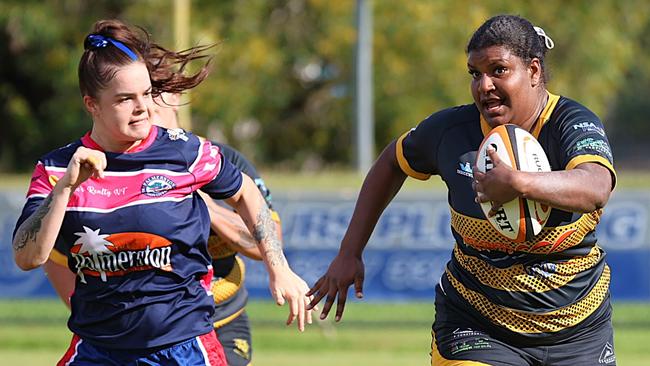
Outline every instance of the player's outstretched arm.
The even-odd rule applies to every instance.
[[[105,155],[101,152],[83,147],[79,147],[73,155],[68,165],[66,172],[53,189],[31,216],[20,225],[13,240],[13,251],[16,264],[23,270],[30,270],[41,266],[48,258],[59,232],[65,214],[65,210],[70,198],[78,186],[91,176],[102,177],[106,164]]]
[[[225,200],[229,204],[238,212],[256,241],[270,278],[270,290],[278,305],[283,305],[286,301],[289,305],[290,314],[287,320],[287,326],[297,319],[298,330],[303,331],[305,322],[311,323],[311,309],[306,308],[310,300],[306,295],[309,288],[305,282],[291,270],[283,252],[281,243],[277,234],[275,221],[273,221],[271,212],[266,203],[252,179],[243,173],[242,187],[235,195]]]
[[[357,200],[352,218],[344,237],[338,254],[329,267],[326,273],[316,282],[307,295],[314,297],[308,308],[313,308],[323,297],[327,296],[320,318],[325,320],[335,300],[338,297],[335,321],[340,321],[344,310],[349,286],[354,283],[356,296],[360,299],[363,295],[364,266],[362,259],[362,253],[373,230],[379,218],[386,207],[400,189],[406,177],[397,163],[395,141],[386,147],[366,176]]]

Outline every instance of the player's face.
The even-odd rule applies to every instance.
[[[177,117],[177,109],[180,102],[179,94],[163,93],[154,99],[149,113],[153,124],[166,128],[179,128]]]
[[[96,98],[85,96],[84,100],[88,109],[93,117],[93,126],[92,137],[102,144],[102,142],[109,147],[124,146],[128,148],[148,136],[151,126],[150,116],[148,112],[152,103],[151,92],[151,85],[148,70],[143,62],[135,62],[120,68],[105,89],[99,91]]]
[[[535,59],[528,64],[505,47],[499,46],[493,46],[482,49],[471,51],[468,56],[468,71],[472,77],[471,90],[473,98],[478,109],[491,127],[495,127],[503,124],[512,123],[528,129],[537,117],[540,95],[538,87],[541,80],[541,69],[539,65],[539,60]]]

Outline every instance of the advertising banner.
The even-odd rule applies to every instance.
[[[364,253],[365,275],[364,291],[366,300],[433,300],[434,289],[451,255],[453,240],[449,227],[450,216],[446,197],[438,193],[401,193],[389,206],[378,223]],[[293,268],[311,285],[324,273],[337,252],[351,216],[356,198],[340,194],[323,194],[309,193],[291,194],[275,192],[274,207],[280,214],[283,224],[283,236],[286,255]],[[607,261],[612,270],[611,292],[614,300],[650,300],[650,234],[647,229],[649,224],[650,192],[640,191],[616,192],[609,202],[597,231],[599,243],[607,252]],[[42,270],[23,272],[14,264],[11,246],[11,235],[24,200],[24,192],[4,191],[0,193],[0,297],[11,298],[47,296],[55,296]],[[262,264],[247,259],[246,285],[252,297],[270,298],[266,273]]]

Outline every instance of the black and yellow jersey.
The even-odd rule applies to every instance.
[[[520,243],[511,242],[499,235],[486,220],[479,205],[474,201],[475,193],[472,188],[472,170],[479,146],[490,127],[473,104],[446,109],[429,116],[415,128],[401,136],[396,145],[396,155],[401,169],[410,176],[424,180],[433,175],[439,175],[448,187],[448,201],[451,213],[451,228],[455,241],[452,257],[440,282],[442,292],[451,306],[464,310],[487,327],[514,339],[526,341],[556,340],[574,334],[588,317],[597,317],[609,311],[609,288],[610,272],[604,260],[605,252],[596,244],[595,229],[603,210],[582,214],[553,209],[545,227],[533,240]],[[536,137],[547,154],[552,170],[569,170],[582,163],[593,162],[601,164],[609,169],[615,182],[612,153],[602,124],[597,116],[575,101],[549,93],[547,104],[530,132]]]

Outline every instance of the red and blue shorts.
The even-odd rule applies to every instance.
[[[104,366],[139,365],[178,366],[182,365],[195,366],[227,366],[226,360],[222,346],[217,339],[216,334],[212,332],[199,336],[168,346],[144,349],[135,349],[129,350],[105,348],[85,341],[76,335],[74,335],[69,348],[63,357],[56,366],[81,366],[100,365]]]

